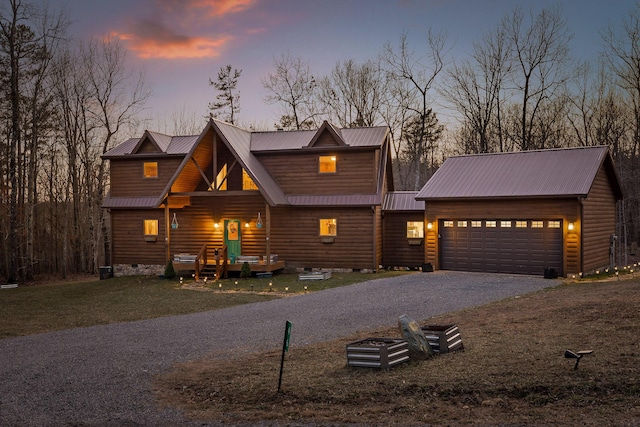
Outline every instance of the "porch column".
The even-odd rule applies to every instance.
[[[267,270],[270,271],[269,268],[271,263],[270,261],[271,257],[270,240],[270,207],[268,203],[265,203],[265,209],[266,231],[266,250],[267,260],[266,264],[267,266]]]
[[[170,253],[170,228],[171,230],[170,223],[169,203],[168,196],[165,200],[165,238],[166,256],[165,265],[167,265],[171,258]]]

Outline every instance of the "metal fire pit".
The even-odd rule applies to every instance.
[[[402,363],[409,361],[408,341],[402,339],[388,338],[369,338],[351,343],[346,346],[348,366],[359,367],[364,367],[384,369],[388,369]]]
[[[447,353],[464,349],[460,332],[456,324],[449,324],[447,325],[426,325],[421,328],[426,338],[434,353],[441,354]]]

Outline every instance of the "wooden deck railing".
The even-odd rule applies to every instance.
[[[198,281],[199,279],[200,271],[202,266],[206,266],[208,261],[207,258],[207,244],[205,244],[200,250],[196,257],[195,262],[195,280]]]

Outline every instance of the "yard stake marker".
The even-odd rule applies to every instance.
[[[285,354],[288,350],[289,346],[290,336],[292,323],[288,320],[286,321],[285,330],[281,359],[278,386],[278,392],[280,392],[281,388],[282,377],[284,361]]]

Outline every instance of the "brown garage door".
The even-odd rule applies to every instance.
[[[527,274],[542,275],[545,268],[553,268],[562,276],[562,221],[555,220],[441,220],[439,226],[440,233],[441,268],[452,270]]]

